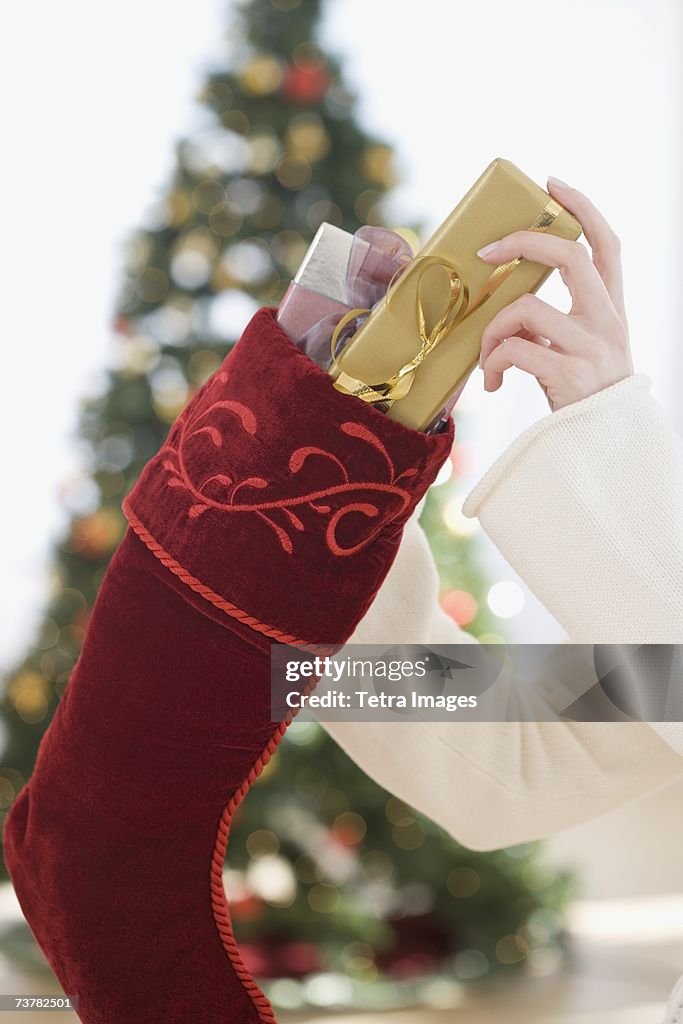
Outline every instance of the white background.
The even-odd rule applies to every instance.
[[[117,5],[44,1],[6,6],[0,28],[0,101],[2,105],[2,397],[0,409],[3,479],[0,533],[0,665],[21,652],[44,595],[50,540],[62,522],[57,490],[71,470],[77,399],[96,382],[107,351],[109,318],[118,279],[119,245],[171,171],[174,138],[191,124],[191,108],[205,62],[222,50],[228,7],[213,0],[121,0]],[[488,0],[487,4],[423,0],[416,6],[388,0],[328,0],[323,42],[343,56],[350,82],[360,91],[364,125],[397,144],[404,181],[391,207],[396,223],[422,217],[427,231],[438,224],[494,155],[508,156],[541,184],[552,173],[588,192],[622,237],[636,368],[654,378],[656,394],[683,427],[678,395],[683,364],[678,314],[682,262],[680,186],[680,5],[674,0],[576,0],[570,5],[538,0]],[[466,491],[522,428],[548,411],[539,392],[517,374],[497,396],[484,396],[478,379],[467,387],[467,435],[476,439],[476,459]],[[515,621],[516,638],[533,640],[548,620],[531,599]],[[494,579],[515,577],[481,540]],[[544,298],[566,308],[564,289],[556,280],[545,287]]]

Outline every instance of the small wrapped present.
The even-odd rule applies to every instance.
[[[276,319],[293,341],[323,369],[328,370],[332,361],[330,344],[333,332],[341,318],[357,307],[363,307],[363,316],[355,318],[355,327],[382,298],[395,274],[412,259],[413,253],[408,243],[396,233],[382,227],[362,226],[354,235],[324,221],[320,226],[294,278],[280,302]]]
[[[347,270],[354,241],[354,235],[323,221],[312,241],[294,279],[289,285],[278,307],[277,320],[292,340],[301,348],[323,369],[327,370],[331,362],[330,341],[333,328],[355,303],[348,303],[348,281]]]
[[[338,323],[353,310],[353,326],[356,330],[384,297],[390,283],[414,256],[409,243],[397,233],[381,227],[363,226],[353,235],[327,222],[322,222],[293,280],[287,289],[278,307],[277,320],[292,340],[322,369],[328,371],[332,365],[331,341]],[[442,428],[457,397],[456,393],[427,432],[435,433]],[[337,355],[352,333],[346,326],[344,340],[336,345]]]
[[[496,313],[524,293],[537,291],[552,269],[520,257],[493,269],[476,255],[478,249],[495,239],[521,229],[544,231],[575,241],[582,232],[580,222],[508,160],[495,159],[417,255],[400,273],[368,317],[368,308],[353,309],[340,319],[331,337],[334,356],[330,369],[336,388],[371,403],[402,424],[421,431],[431,426],[478,361],[483,330]],[[367,319],[358,326],[359,316]]]

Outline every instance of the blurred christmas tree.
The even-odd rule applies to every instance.
[[[4,711],[8,736],[0,772],[0,797],[6,810],[31,771],[38,743],[68,682],[106,566],[126,527],[119,506],[147,459],[160,447],[168,428],[187,400],[218,366],[252,312],[261,305],[276,305],[320,223],[326,220],[353,232],[364,223],[384,224],[383,198],[396,181],[390,145],[365,133],[354,118],[354,98],[342,78],[339,65],[315,43],[320,0],[249,0],[241,9],[239,30],[231,33],[231,57],[210,73],[197,105],[196,131],[177,143],[177,168],[171,183],[127,246],[124,284],[114,317],[114,355],[105,392],[83,404],[80,435],[84,457],[82,478],[64,488],[72,525],[56,551],[53,594],[34,645],[7,686]],[[461,978],[476,978],[501,965],[548,965],[559,936],[567,881],[543,870],[534,847],[484,854],[469,853],[367,779],[315,723],[301,723],[290,729],[278,754],[241,808],[231,834],[227,877],[236,929],[247,962],[260,977],[295,977],[327,969],[361,985],[387,973],[405,977],[446,970]],[[432,490],[424,518],[442,574],[444,607],[479,637],[491,629],[482,612],[485,590],[453,485],[446,481]],[[462,443],[454,451],[455,464],[467,456]]]

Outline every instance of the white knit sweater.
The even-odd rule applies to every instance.
[[[683,643],[683,444],[650,394],[648,378],[636,374],[588,398],[549,415],[521,435],[492,466],[464,502],[464,515],[477,518],[504,556],[577,643]],[[441,722],[324,722],[331,735],[373,779],[434,820],[464,845],[480,850],[493,849],[553,834],[655,790],[683,773],[683,723]],[[474,643],[439,607],[437,574],[417,511],[407,526],[396,561],[350,643]],[[671,999],[666,1022],[674,1022],[683,994],[680,984]]]

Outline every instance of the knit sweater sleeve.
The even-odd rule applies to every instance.
[[[675,644],[683,642],[683,442],[649,392],[650,379],[638,374],[548,416],[522,434],[494,464],[464,502],[464,515],[478,517],[485,532],[576,643]],[[652,728],[683,755],[683,722],[652,723]]]
[[[485,531],[577,643],[673,642],[683,635],[683,455],[680,441],[649,394],[647,377],[635,376],[542,420],[513,443],[466,499],[465,513],[478,516]],[[437,822],[462,843],[475,849],[489,849],[550,835],[655,790],[683,773],[683,725],[676,723],[535,722],[326,722],[326,729],[374,779]],[[423,532],[414,514],[405,531],[397,559],[373,603],[350,640],[360,643],[461,643],[472,640],[438,606],[438,576]]]
[[[323,721],[325,728],[356,763],[378,783],[441,826],[460,843],[474,850],[490,850],[546,837],[590,819],[654,791],[683,774],[683,759],[649,724],[637,722],[560,722],[543,720],[543,693],[529,695],[536,705],[535,721],[503,722],[411,721]],[[437,573],[424,532],[415,515],[406,526],[397,558],[370,608],[350,639],[351,644],[407,643],[424,644],[459,644],[476,642],[439,607]]]

